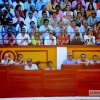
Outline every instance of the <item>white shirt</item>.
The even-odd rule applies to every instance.
[[[73,12],[71,11],[70,10],[70,15],[73,16]],[[64,15],[65,17],[67,12],[65,10]]]
[[[49,67],[44,70],[51,70]],[[53,67],[52,70],[55,70]]]
[[[25,34],[23,37],[21,33],[19,33],[16,38],[17,40],[17,44],[20,45],[27,45],[31,42],[30,38],[28,34]],[[20,44],[23,39],[26,39],[24,38],[28,38],[28,42],[26,41],[25,41],[21,44]]]
[[[85,11],[87,11],[88,7],[90,3],[91,2],[87,2],[86,4]],[[93,2],[93,6],[96,12],[97,9],[97,7],[96,3]]]
[[[21,9],[24,10],[24,5],[20,0],[20,3],[19,4],[15,1],[13,4],[13,9],[15,9],[16,5],[20,5],[21,5]]]
[[[90,38],[86,35],[84,37],[84,41],[85,43],[88,39],[89,40],[88,43],[89,44],[93,44],[91,43],[96,44],[95,43],[95,37],[93,35],[92,38],[91,38]],[[92,39],[92,43],[91,41],[91,39]]]
[[[41,9],[38,13],[38,18],[42,18],[42,11]],[[46,11],[47,17],[49,17],[49,13],[50,12]]]
[[[27,64],[25,67],[25,70],[37,70],[38,69],[36,64],[32,64],[32,66],[30,68]]]
[[[11,59],[8,63],[8,65],[10,65],[14,64],[14,61],[12,60]],[[6,60],[4,58],[2,61],[1,59],[1,64],[4,64]]]
[[[52,39],[51,41],[49,36],[50,35],[46,36],[44,41],[44,45],[56,45],[56,38],[57,37],[53,36],[54,42],[52,42]]]
[[[100,10],[96,10],[98,11],[95,13],[97,13],[97,17],[99,17],[100,19]]]
[[[30,22],[33,21],[35,22],[36,28],[37,26],[37,19],[34,17],[33,16],[31,20],[29,17],[26,17],[25,21],[25,25],[26,25],[28,29],[30,26]]]

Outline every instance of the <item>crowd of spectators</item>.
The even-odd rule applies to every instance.
[[[100,43],[100,0],[0,0],[0,45],[69,45],[67,44],[76,45],[74,44],[83,45],[95,45],[95,44],[99,45]]]

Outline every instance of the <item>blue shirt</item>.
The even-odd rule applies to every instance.
[[[46,3],[44,2],[37,1],[36,4],[36,8],[35,6],[36,10],[40,11],[42,6],[42,5],[46,5]]]
[[[90,60],[90,64],[92,64],[100,62],[98,59],[95,63],[93,60]]]
[[[9,25],[7,25],[6,27],[5,25],[4,32],[6,35],[7,33],[7,31],[9,27]],[[12,31],[16,36],[16,29],[13,25],[12,27]]]
[[[67,59],[63,61],[63,64],[76,64],[76,60],[72,59],[72,60]]]

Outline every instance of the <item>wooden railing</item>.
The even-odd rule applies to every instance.
[[[100,79],[99,81],[100,75],[100,69],[69,69],[65,70],[35,70],[31,71],[19,70],[0,70],[0,98],[7,97],[33,97],[50,96],[89,96],[89,90],[100,90]]]
[[[0,65],[0,70],[24,70],[24,65]]]
[[[86,66],[83,64],[62,64],[61,67],[61,69],[100,69],[100,64],[95,64]]]

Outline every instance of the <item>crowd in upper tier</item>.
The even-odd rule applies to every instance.
[[[95,44],[99,45],[100,43],[100,0],[0,0],[0,45],[69,45],[67,44],[76,45],[74,44],[81,45],[95,45]]]

